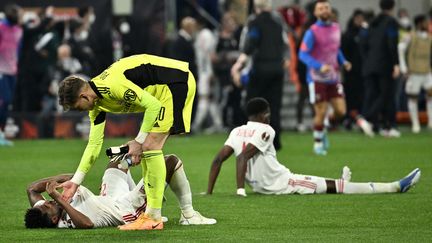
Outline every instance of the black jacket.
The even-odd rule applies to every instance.
[[[394,66],[399,64],[397,47],[398,43],[398,24],[395,18],[384,14],[379,14],[370,24],[369,29],[364,41],[364,45],[365,56],[363,74],[366,75],[376,74],[391,75]]]

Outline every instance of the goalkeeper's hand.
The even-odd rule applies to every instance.
[[[61,194],[62,199],[66,201],[66,202],[70,202],[71,199],[77,190],[78,187],[79,186],[71,181],[67,181],[63,183],[58,187],[62,187],[63,189],[62,196]]]

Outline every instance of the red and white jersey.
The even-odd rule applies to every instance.
[[[238,156],[249,143],[255,146],[260,151],[247,162],[247,170],[245,178],[247,183],[252,187],[253,191],[264,194],[279,194],[286,193],[287,184],[292,174],[291,173],[288,168],[279,163],[276,157],[276,151],[273,144],[275,133],[274,129],[269,125],[262,123],[249,121],[247,124],[233,129],[225,143],[225,145],[229,146],[233,149],[236,156]]]
[[[99,227],[116,226],[122,224],[122,218],[115,206],[115,200],[110,197],[102,196],[96,196],[89,190],[83,186],[80,186],[74,196],[70,204],[75,209],[88,217],[93,223],[95,228]],[[59,221],[57,227],[60,228],[75,228],[75,226],[70,218],[69,214],[65,214]]]
[[[144,211],[146,204],[146,198],[143,189],[138,189],[143,186],[142,181],[132,190],[123,190],[122,195],[118,197],[116,196],[102,193],[101,195],[95,195],[88,189],[81,185],[75,194],[70,204],[74,208],[89,218],[94,225],[94,228],[114,226],[122,225],[133,221]],[[65,214],[59,221],[57,227],[60,228],[76,228],[68,214]],[[117,186],[117,196],[121,192]],[[117,181],[118,184],[123,184],[122,181]]]

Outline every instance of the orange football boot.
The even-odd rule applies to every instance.
[[[133,222],[129,224],[119,226],[117,227],[121,230],[162,230],[163,228],[163,224],[162,220],[157,221],[152,219],[147,215],[143,213]]]

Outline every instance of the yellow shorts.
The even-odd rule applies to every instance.
[[[169,132],[172,135],[176,134],[189,133],[190,131],[192,110],[196,89],[196,82],[193,74],[189,71],[187,83],[183,83],[161,84],[149,86],[144,89],[158,99],[162,105],[158,116],[154,125],[150,132],[161,133]]]

